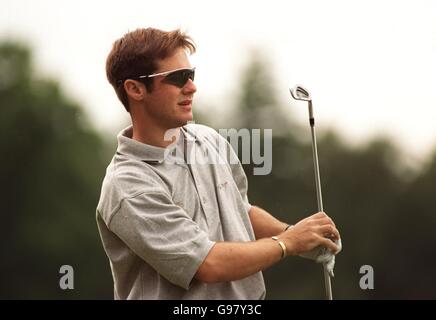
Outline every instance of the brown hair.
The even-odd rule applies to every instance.
[[[139,28],[135,30],[127,33],[122,37],[115,41],[109,54],[106,61],[106,71],[107,79],[114,88],[118,97],[128,112],[129,106],[126,92],[123,84],[125,79],[132,78],[142,75],[150,74],[156,71],[157,67],[157,61],[167,58],[179,48],[188,49],[190,54],[194,53],[196,49],[192,38],[187,35],[179,29],[168,32],[152,28]],[[151,83],[145,83],[147,90],[152,90]]]

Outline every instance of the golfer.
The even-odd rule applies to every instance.
[[[331,252],[331,260],[341,248],[335,243],[341,237],[332,220],[323,212],[318,212],[290,226],[259,207],[250,204],[247,195],[247,179],[242,167],[231,147],[216,131],[206,126],[189,123],[193,118],[193,101],[197,88],[194,82],[195,68],[190,64],[189,56],[195,52],[195,44],[189,36],[179,30],[168,32],[151,28],[134,30],[115,41],[106,61],[107,78],[131,118],[132,125],[119,132],[117,150],[106,171],[97,208],[97,223],[104,249],[109,259],[113,277],[115,299],[264,299],[266,294],[262,271],[289,255],[299,255],[316,259],[321,251]]]

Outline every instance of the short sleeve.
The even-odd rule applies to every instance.
[[[113,216],[109,224],[109,229],[117,235],[131,250],[145,261],[170,282],[187,290],[199,267],[215,243],[209,239],[207,233],[202,230],[181,207],[174,204],[170,196],[162,192],[154,192],[152,193],[143,193],[123,200],[119,209]]]

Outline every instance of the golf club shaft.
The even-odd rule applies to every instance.
[[[315,128],[314,118],[312,116],[310,119],[310,123],[312,139],[312,146],[314,166],[315,177],[316,191],[317,197],[318,211],[324,211],[323,208],[322,196],[320,179],[319,166],[317,148]],[[332,300],[332,293],[330,276],[328,271],[326,267],[326,263],[323,263],[323,267],[325,287],[326,299],[328,300]],[[313,116],[312,107],[311,102],[309,107],[310,111],[310,115]]]
[[[312,142],[313,159],[314,165],[315,182],[317,199],[318,211],[324,211],[323,207],[322,196],[320,180],[319,166],[317,148],[316,135],[315,130],[315,126],[311,126]]]

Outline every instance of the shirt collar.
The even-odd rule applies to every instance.
[[[133,133],[133,127],[129,126],[120,132],[117,137],[118,142],[117,153],[120,154],[129,156],[143,161],[157,163],[162,163],[165,159],[176,147],[179,140],[174,142],[165,148],[161,147],[154,146],[142,143],[138,141],[132,139]],[[194,141],[200,143],[201,141],[192,129],[187,126],[183,126],[181,129],[181,134],[189,141]],[[180,134],[179,139],[183,137]]]

